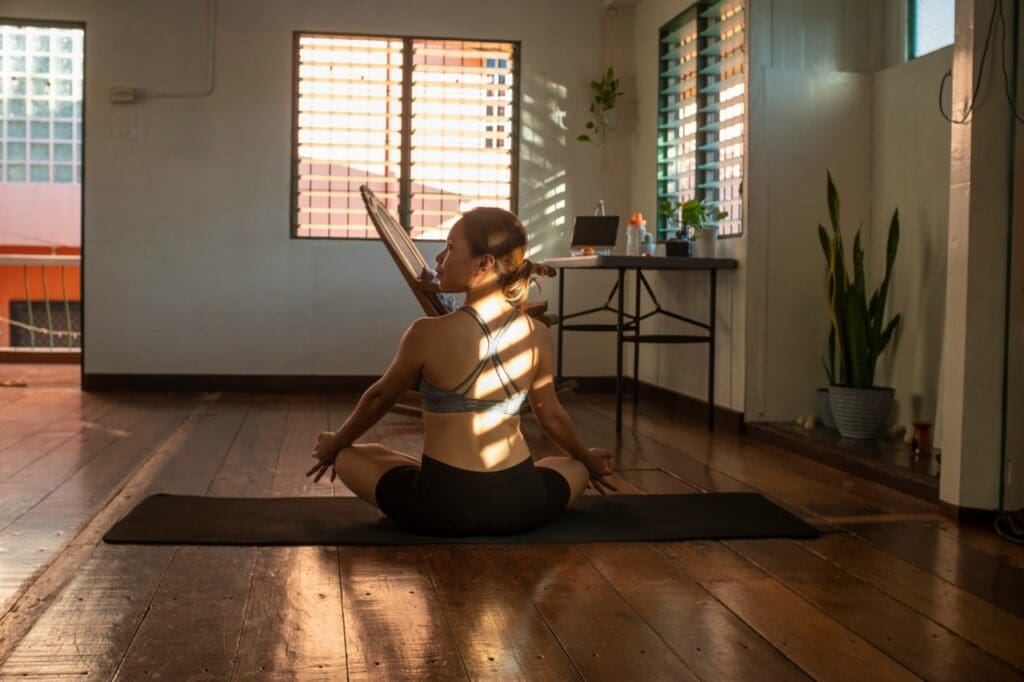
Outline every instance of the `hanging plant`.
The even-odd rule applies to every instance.
[[[590,119],[586,124],[587,132],[577,136],[577,140],[583,142],[595,141],[602,144],[605,139],[608,125],[607,113],[614,108],[617,97],[625,93],[618,90],[619,80],[614,74],[613,67],[609,67],[600,80],[591,81],[590,86],[593,92],[593,98],[589,108],[590,114]]]

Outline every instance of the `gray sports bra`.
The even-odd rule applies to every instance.
[[[425,411],[437,413],[500,413],[508,415],[518,414],[529,392],[519,390],[501,361],[497,353],[499,343],[518,315],[519,311],[515,310],[497,332],[492,335],[487,325],[476,310],[469,306],[464,306],[458,309],[470,314],[482,329],[488,341],[488,347],[483,357],[466,378],[451,390],[444,390],[434,386],[421,376],[420,381],[420,390]],[[470,398],[467,394],[488,362],[492,363],[500,381],[507,395],[506,399],[490,400]]]

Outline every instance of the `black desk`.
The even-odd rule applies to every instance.
[[[715,327],[717,274],[718,270],[731,270],[737,267],[737,260],[715,258],[612,256],[599,256],[547,259],[543,263],[559,271],[557,376],[562,377],[563,332],[567,331],[586,332],[617,332],[616,415],[616,432],[621,432],[623,381],[623,343],[634,343],[634,405],[638,397],[639,343],[707,343],[709,347],[708,382],[708,430],[714,430]],[[710,278],[709,322],[705,323],[662,309],[643,273],[644,270],[708,271]],[[595,270],[600,269],[613,269],[618,271],[618,277],[604,305],[570,314],[564,314],[564,282],[567,269]],[[639,328],[643,320],[658,314],[666,315],[702,329],[708,333],[699,335],[677,334],[642,335]],[[566,320],[604,310],[617,313],[617,324],[564,324]],[[636,270],[635,312],[631,315],[624,311],[624,278],[626,269]],[[655,305],[655,310],[640,316],[640,288],[642,284]],[[617,308],[609,306],[617,291]]]

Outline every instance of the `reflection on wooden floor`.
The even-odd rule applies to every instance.
[[[538,546],[321,547],[160,547],[103,545],[97,539],[118,514],[146,494],[159,491],[227,496],[348,495],[340,484],[315,485],[303,476],[316,432],[342,423],[356,396],[156,393],[80,393],[73,377],[45,380],[45,372],[26,388],[0,388],[0,677],[119,679],[343,679],[469,678],[568,679],[1024,679],[1024,549],[1001,540],[991,530],[947,522],[933,505],[736,435],[705,433],[701,424],[680,421],[653,403],[625,415],[625,432],[615,451],[624,492],[757,491],[826,531],[815,541],[764,540]],[[614,402],[607,396],[578,396],[568,406],[586,443],[614,445]],[[414,419],[391,414],[366,437],[416,454],[423,434]],[[537,456],[554,454],[530,418],[523,427]]]

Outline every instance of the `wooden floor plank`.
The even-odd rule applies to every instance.
[[[421,551],[414,547],[363,547],[347,546],[339,549],[349,680],[374,679],[469,679],[460,656],[452,632],[441,607]]]
[[[231,679],[261,679],[270,677],[282,679],[336,680],[344,676],[346,669],[345,643],[337,547],[259,547],[240,636],[237,660]],[[271,496],[286,494],[305,484],[294,480],[305,475],[293,465],[309,453],[306,447],[315,437],[316,431],[300,436],[307,425],[326,424],[325,400],[320,395],[301,399],[296,396],[286,401],[277,400],[281,411],[274,420],[261,420],[265,443],[273,443],[274,447],[238,449],[239,454],[246,454],[235,462],[231,455],[210,494],[230,493],[239,488],[268,490]]]
[[[804,475],[815,480],[862,497],[881,507],[888,513],[926,513],[940,511],[936,504],[878,483],[817,462],[779,447],[748,438],[743,434],[731,432],[708,432],[703,421],[677,420],[689,422],[689,426],[681,430],[681,435],[688,439],[693,438],[698,442],[712,440],[720,443],[725,449],[744,453],[757,454],[781,467],[798,470]],[[671,413],[663,403],[647,402],[643,410],[651,419],[662,420]]]
[[[77,406],[80,417],[62,421],[59,417],[49,417],[59,428],[72,430],[39,434],[5,451],[3,456],[25,447],[24,454],[32,457],[27,463],[0,482],[0,499],[5,500],[0,510],[0,531],[2,531],[86,466],[107,454],[114,444],[131,437],[134,430],[153,417],[150,413],[133,405],[129,400],[95,403],[96,409]],[[47,450],[41,447],[51,440],[53,445]],[[39,448],[32,454],[28,447]],[[86,423],[94,425],[87,428]]]
[[[583,395],[569,406],[585,444],[614,447],[622,480],[630,492],[760,491],[812,521],[848,525],[858,535],[834,533],[814,541],[749,541],[513,547],[489,546],[275,548],[100,546],[0,667],[0,678],[243,679],[436,678],[607,679],[862,679],[866,670],[877,678],[1021,678],[1024,668],[1017,554],[978,530],[938,519],[933,506],[731,434],[709,433],[643,400],[637,417],[627,408],[626,429],[618,440],[612,430],[613,398]],[[76,420],[73,411],[56,417],[76,426],[75,437],[97,445],[104,433],[126,458],[143,459],[158,442],[175,409],[205,415],[148,490],[233,496],[349,494],[342,485],[312,485],[304,475],[317,431],[338,427],[355,405],[356,395],[139,395],[138,424],[130,411],[90,420],[88,411],[130,394],[85,397]],[[36,507],[83,513],[92,493],[111,486],[122,460],[117,455],[105,464],[75,470]],[[422,451],[422,423],[406,416],[389,415],[364,437],[417,456]],[[46,517],[33,508],[10,526],[27,534],[3,536],[19,551],[53,535],[76,532],[56,515]],[[46,405],[75,405],[57,389],[22,408],[34,438],[58,448],[57,430],[45,431]],[[528,416],[522,427],[535,457],[558,450]],[[0,423],[19,424],[5,409],[34,398],[28,393],[0,408]],[[0,503],[19,504],[16,490],[0,490]]]
[[[852,476],[787,453],[781,453],[762,443],[748,442],[729,434],[710,434],[690,431],[664,419],[628,409],[623,415],[624,428],[630,430],[678,450],[686,456],[757,489],[778,503],[791,505],[819,516],[842,516],[876,514],[886,512],[937,511],[935,506],[902,494],[896,494],[876,484],[871,487]],[[608,405],[596,400],[588,400],[585,404],[607,417],[613,413],[614,405]],[[783,466],[799,460],[799,466]],[[660,465],[671,471],[671,467]]]
[[[425,548],[423,553],[444,613],[469,676],[474,679],[567,680],[580,678],[578,673],[509,568],[487,547],[450,545]]]
[[[958,524],[947,519],[931,524],[938,531],[951,537],[959,543],[983,552],[997,558],[1003,558],[1017,568],[1024,569],[1024,545],[1011,542],[997,533],[992,523],[982,524]]]
[[[1017,677],[1021,674],[1007,663],[986,653],[948,629],[868,583],[859,579],[792,540],[735,540],[726,544],[807,601],[914,673],[925,679],[961,680],[970,678],[1007,680]]]
[[[8,449],[29,437],[38,433],[51,431],[54,424],[64,422],[68,416],[74,417],[81,414],[86,408],[99,407],[105,403],[114,402],[85,396],[80,392],[68,389],[30,391],[22,400],[4,406],[0,412],[0,460],[8,458]],[[8,464],[0,472],[4,472]]]
[[[617,442],[619,461],[643,463],[648,467],[664,469],[696,489],[705,492],[759,492],[753,487],[717,470],[705,462],[701,462],[689,456],[681,449],[667,445],[636,431],[630,430],[616,437],[613,424],[607,418],[584,405],[571,407],[571,415],[584,430],[593,435],[596,442]],[[629,470],[628,464],[622,469]]]
[[[665,543],[659,546],[681,569],[785,656],[809,675],[817,679],[861,681],[868,670],[873,678],[887,680],[918,679],[914,674],[837,621],[828,616],[719,542],[699,541],[695,542]]]
[[[261,410],[249,393],[225,393],[217,395],[215,399],[216,409],[206,411],[180,452],[176,453],[150,485],[144,495],[160,493],[206,495],[221,476],[233,482],[238,474],[241,460],[257,456],[255,451],[235,445],[245,443],[245,433],[259,433],[264,430],[260,422],[265,420],[278,427],[281,421],[273,418],[272,408]],[[227,469],[225,465],[234,452],[234,468]]]
[[[0,549],[4,558],[0,569],[0,613],[5,612],[10,602],[32,577],[48,564],[51,559],[98,511],[113,495],[117,487],[132,471],[140,466],[149,452],[167,437],[187,416],[189,408],[164,396],[136,396],[124,409],[111,412],[103,422],[107,431],[117,434],[117,438],[109,440],[107,434],[86,438],[87,448],[82,452],[85,463],[44,498],[27,510],[0,532]]]
[[[1019,618],[956,586],[878,549],[851,534],[832,534],[804,544],[806,548],[944,626],[980,648],[1010,663],[1024,672],[1024,619]]]
[[[591,564],[577,547],[569,545],[535,545],[510,548],[496,548],[499,558],[512,567],[524,589],[584,678],[601,680],[650,679],[697,680],[697,676]]]
[[[336,680],[344,678],[346,673],[345,640],[338,568],[337,547],[260,547],[258,551],[252,586],[247,598],[247,606],[233,679],[267,679]]]
[[[699,678],[713,680],[763,679],[768,680],[807,679],[806,675],[708,592],[686,576],[664,555],[646,543],[594,543],[579,546],[582,552],[640,616],[672,649]]]
[[[149,609],[154,594],[176,551],[175,547],[161,546],[101,544],[83,568],[18,645],[0,668],[1,675],[55,677],[85,673],[96,679],[111,679]],[[229,404],[225,408],[213,402],[196,405],[202,417],[197,428],[190,433],[183,444],[180,456],[219,460],[231,441],[244,414]],[[159,475],[154,483],[155,489],[172,488],[183,494],[203,494],[211,482],[191,479],[191,488],[162,482]],[[235,423],[221,424],[217,416],[226,411],[235,414]],[[193,396],[179,393],[178,401],[186,408],[197,401]],[[176,468],[172,466],[163,472],[163,476],[173,476]]]
[[[315,496],[332,496],[331,484],[318,484],[305,475],[314,462],[310,455],[316,440],[317,434],[326,429],[328,421],[326,397],[322,395],[300,395],[296,394],[286,396],[289,409],[280,456],[275,468],[272,489],[272,496],[294,497]]]
[[[943,579],[1018,617],[1024,617],[1024,571],[1005,558],[991,555],[964,544],[928,525],[918,524],[898,524],[868,525],[850,526],[851,531],[871,544],[925,571]]]
[[[21,640],[8,658],[0,664],[0,679],[112,679],[124,653],[135,634],[175,549],[169,546],[101,545],[27,635]]]
[[[242,620],[255,557],[253,548],[210,546],[181,546],[174,555],[121,665],[114,679],[129,681],[156,678],[174,680],[198,679],[229,680],[237,651],[239,627]]]
[[[118,401],[99,396],[86,394],[65,402],[57,402],[58,395],[47,400],[32,418],[20,419],[0,426],[0,481],[5,480],[23,468],[59,447],[73,447],[65,444],[73,437],[92,427],[106,414],[118,406]]]
[[[169,679],[229,679],[236,667],[245,635],[243,628],[250,606],[259,610],[265,601],[252,606],[250,601],[258,550],[254,547],[218,547],[184,546],[174,556],[118,672],[118,679],[132,680],[147,677],[161,677]],[[279,401],[265,395],[257,399],[244,395],[237,399],[246,409],[231,411],[228,418],[210,425],[219,435],[221,445],[212,459],[220,465],[209,464],[198,480],[210,480],[207,491],[228,496],[256,496],[268,494],[274,471],[266,469],[241,470],[242,462],[270,461],[281,452],[288,410]],[[191,655],[167,660],[162,652],[178,650],[192,640],[200,641],[187,648]],[[176,484],[195,485],[198,481],[188,474],[180,477],[168,468]],[[267,594],[263,589],[256,589],[257,599]],[[197,455],[187,452],[183,462]]]

